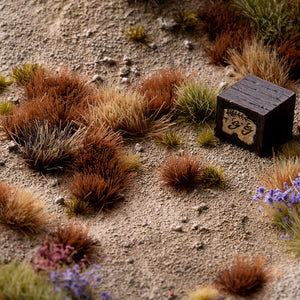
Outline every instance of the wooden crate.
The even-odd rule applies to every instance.
[[[217,98],[216,129],[216,136],[223,140],[225,140],[255,152],[260,156],[269,155],[272,151],[272,147],[281,144],[291,137],[292,133],[295,103],[296,97],[295,93],[287,89],[278,86],[253,75],[249,74],[239,81],[219,94]]]

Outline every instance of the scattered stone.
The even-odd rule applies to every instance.
[[[19,148],[18,144],[14,142],[12,142],[7,146],[7,150],[10,152],[13,152],[18,150]]]
[[[199,228],[199,231],[203,233],[209,233],[210,231],[210,229],[206,227],[203,227]]]
[[[178,232],[182,232],[183,230],[181,225],[172,225],[171,228],[172,231]]]
[[[126,66],[127,64],[127,66],[131,65],[132,61],[132,58],[126,55],[124,55],[123,60]]]
[[[86,34],[86,37],[90,37],[91,36],[93,32],[90,30],[88,30]]]
[[[136,143],[134,147],[135,151],[139,152],[143,152],[144,149],[143,148],[139,143]]]
[[[193,207],[193,209],[199,212],[200,215],[203,211],[208,209],[208,205],[205,203],[202,204],[198,206]]]
[[[154,50],[157,49],[157,44],[154,42],[150,44],[149,43],[149,47]]]
[[[189,220],[187,216],[186,216],[182,218],[181,222],[184,223],[188,223]]]
[[[191,41],[187,40],[185,40],[184,43],[185,48],[189,49],[189,50],[193,49],[193,43]]]
[[[193,248],[194,248],[198,250],[200,250],[204,248],[204,244],[201,242],[197,242],[193,244]]]
[[[138,66],[133,66],[131,70],[132,73],[136,76],[140,76],[140,72],[137,67]]]
[[[146,222],[144,222],[140,225],[143,227],[149,226],[148,225],[148,223]]]
[[[191,228],[191,230],[195,230],[193,231],[198,230],[199,226],[199,224],[193,224]]]
[[[59,197],[55,199],[55,203],[60,205],[64,205],[65,204],[65,200],[64,197],[60,196]]]
[[[102,61],[105,63],[108,63],[106,64],[112,65],[116,64],[116,61],[112,58],[105,56]]]
[[[60,183],[58,179],[53,179],[51,183],[50,184],[51,187],[54,187],[59,185]]]
[[[129,258],[127,261],[127,263],[132,264],[134,263],[134,259],[133,258]]]
[[[121,84],[126,84],[130,83],[130,81],[128,77],[123,77],[121,80]]]
[[[4,166],[6,162],[7,161],[1,160],[0,160],[0,166]]]
[[[12,97],[8,97],[8,99],[7,100],[12,103],[15,104],[19,104],[20,102],[19,103],[19,98],[15,97],[17,98]]]
[[[174,29],[177,25],[177,23],[173,20],[168,20],[164,18],[161,17],[157,19],[160,25],[160,27],[161,29],[170,30]]]
[[[122,77],[126,77],[128,76],[130,72],[130,68],[127,66],[125,66],[121,68],[119,72],[119,75]]]
[[[95,74],[91,80],[91,82],[103,82],[104,81],[99,74]]]
[[[225,67],[225,74],[226,76],[233,77],[234,73],[234,69],[230,66],[226,66],[228,67]]]
[[[226,89],[227,88],[229,84],[226,82],[221,82],[219,85],[219,89],[222,90]]]
[[[184,149],[180,149],[178,152],[179,156],[182,156],[184,153]]]

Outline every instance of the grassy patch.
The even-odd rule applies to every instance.
[[[197,137],[196,142],[197,145],[205,147],[215,147],[219,140],[216,136],[215,138],[215,131],[209,127],[206,127],[202,128]]]
[[[173,15],[173,19],[180,28],[184,31],[192,30],[193,29],[197,26],[198,22],[198,19],[196,14],[195,13],[183,10],[179,11]]]
[[[182,143],[182,139],[181,138],[177,133],[173,132],[166,132],[161,135],[156,137],[155,139],[155,143],[160,146],[167,148],[167,149],[176,150],[179,148]]]
[[[203,288],[199,288],[195,291],[190,293],[189,296],[188,300],[216,300],[220,299],[218,291],[215,288],[211,287],[205,287]]]
[[[0,103],[0,115],[9,115],[13,114],[13,111],[14,105],[11,101],[5,100]]]
[[[212,186],[217,187],[224,188],[225,186],[224,173],[223,175],[224,169],[219,166],[214,167],[212,166],[206,166],[203,171],[201,175],[200,182],[202,184],[207,188]]]
[[[131,40],[140,44],[144,46],[147,46],[151,40],[147,34],[145,29],[144,26],[140,25],[141,24],[136,24],[135,26],[131,26],[124,31],[124,35]]]
[[[3,91],[3,89],[4,91],[6,87],[7,87],[13,83],[13,81],[8,79],[3,75],[0,74],[0,95]]]
[[[24,64],[15,66],[10,72],[11,75],[18,85],[22,86],[29,82],[37,70],[41,70],[44,69],[38,64],[32,63],[26,63]]]

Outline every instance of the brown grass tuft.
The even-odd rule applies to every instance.
[[[166,160],[165,164],[160,167],[160,179],[164,185],[173,187],[179,189],[189,189],[194,187],[199,184],[200,179],[202,174],[203,168],[200,163],[201,156],[195,157],[189,154],[184,154],[180,156],[176,155],[171,156]]]
[[[238,256],[234,258],[231,268],[227,267],[216,276],[215,283],[220,290],[234,295],[245,296],[251,295],[261,289],[266,282],[273,278],[273,276],[270,271],[265,271],[265,260],[259,256],[253,259],[253,262],[249,257]]]
[[[73,221],[64,225],[63,227],[61,223],[58,223],[56,230],[52,235],[53,237],[53,242],[57,244],[62,244],[65,246],[69,245],[73,247],[77,252],[74,256],[75,262],[87,257],[88,260],[95,258],[99,249],[98,243],[96,240],[89,236],[89,230],[92,225],[85,227],[81,224],[77,224]]]
[[[147,104],[149,116],[153,116],[160,117],[171,112],[174,106],[174,99],[175,101],[177,87],[181,85],[185,79],[185,75],[181,70],[177,69],[164,69],[146,78],[144,78],[140,84],[139,88],[139,92],[144,96]]]
[[[246,42],[242,51],[242,53],[234,49],[229,50],[228,53],[229,56],[228,63],[232,65],[237,73],[233,74],[239,79],[245,76],[250,73],[259,77],[263,79],[284,87],[288,84],[289,67],[288,62],[284,59],[280,59],[278,54],[276,50],[264,45],[262,41],[253,39],[251,42]]]
[[[29,191],[18,189],[4,182],[0,181],[0,222],[9,226],[17,229],[25,233],[32,233],[39,232],[42,228],[51,218],[51,217],[47,212],[43,202],[35,198]]]
[[[283,190],[285,182],[290,186],[295,178],[297,178],[300,171],[300,158],[291,157],[287,159],[282,158],[275,160],[274,158],[273,167],[274,168],[262,170],[261,175],[257,176],[258,178],[266,189],[269,190],[273,189],[276,190],[277,188]]]

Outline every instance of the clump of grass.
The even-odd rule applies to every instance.
[[[39,64],[33,63],[24,63],[26,64],[16,66],[10,71],[11,75],[19,86],[22,86],[29,82],[37,70],[41,70],[43,69]]]
[[[99,246],[97,241],[89,235],[89,230],[91,226],[89,225],[86,227],[81,224],[77,224],[73,221],[62,226],[59,222],[56,229],[52,234],[52,239],[55,244],[61,244],[65,246],[69,246],[73,247],[76,252],[73,257],[74,261],[78,262],[83,259],[91,260],[96,257],[99,249]]]
[[[46,171],[60,170],[70,165],[74,157],[82,139],[86,129],[80,129],[74,132],[74,130],[69,124],[65,128],[57,127],[46,120],[42,122],[33,121],[32,123],[24,124],[25,126],[17,129],[19,135],[11,137],[20,145],[21,154],[23,154],[26,164],[35,170]]]
[[[290,10],[289,6],[285,1],[277,0],[272,1],[266,0],[234,0],[234,4],[239,8],[244,16],[252,21],[255,25],[258,33],[261,39],[269,43],[273,43],[281,37],[286,35],[288,33],[293,29],[293,21],[290,16]]]
[[[47,213],[44,203],[40,200],[35,198],[29,191],[18,189],[4,182],[0,181],[0,222],[25,233],[35,233],[40,231],[46,224],[52,217]]]
[[[208,188],[209,187],[213,186],[223,188],[225,187],[224,172],[224,168],[222,168],[219,166],[206,166],[203,171],[201,175],[201,179],[200,180],[201,184]]]
[[[81,199],[73,198],[71,199],[70,199],[65,202],[66,214],[69,216],[88,215],[91,214],[92,210],[88,202],[85,201]]]
[[[180,156],[176,155],[170,156],[163,165],[160,166],[160,179],[164,185],[176,188],[177,189],[183,189],[188,190],[197,186],[199,183],[203,170],[203,168],[200,163],[201,156],[195,157],[189,154],[184,154]]]
[[[166,132],[161,135],[156,137],[155,139],[155,143],[160,146],[167,148],[167,149],[176,150],[179,148],[182,143],[182,139],[181,138],[177,133],[173,132]]]
[[[3,75],[0,72],[0,94],[2,93],[4,89],[13,83],[13,81],[8,79]]]
[[[173,15],[173,19],[180,28],[184,31],[192,30],[193,29],[197,26],[198,22],[198,19],[196,14],[188,11],[182,10]]]
[[[135,154],[131,149],[127,154],[124,160],[123,159],[123,163],[125,166],[125,170],[126,168],[127,172],[133,172],[143,170],[145,169],[144,165],[142,163],[143,159],[141,157],[140,153],[136,152]]]
[[[13,111],[14,105],[11,101],[5,100],[0,103],[0,115],[9,115],[13,114]]]
[[[144,95],[148,111],[149,116],[153,116],[157,118],[169,113],[173,110],[175,102],[176,96],[176,92],[177,88],[183,83],[185,79],[185,75],[181,70],[177,69],[163,69],[158,72],[153,74],[147,78],[143,78],[138,88],[141,94]]]
[[[219,141],[217,137],[215,137],[215,131],[209,127],[205,127],[203,128],[202,128],[197,137],[196,142],[197,145],[205,147],[215,147],[218,142]]]
[[[187,81],[177,89],[177,98],[175,106],[176,114],[182,119],[193,123],[197,125],[201,124],[214,118],[216,111],[217,89],[211,86],[204,82],[191,81]]]
[[[299,157],[300,157],[300,142],[297,140],[291,140],[281,145],[276,153],[280,156],[282,156],[286,158]]]
[[[297,177],[300,171],[300,162],[299,158],[292,157],[287,159],[284,158],[274,159],[273,166],[272,168],[262,170],[260,175],[257,176],[260,181],[265,188],[269,190],[274,189],[274,190],[279,189],[283,189],[285,183],[291,185],[293,179]]]
[[[13,261],[7,264],[1,263],[0,266],[0,294],[4,297],[3,299],[33,300],[54,300],[52,299],[61,300],[66,299],[66,293],[62,291],[56,291],[51,282],[45,279],[42,273],[35,272],[31,265],[26,262],[20,262]]]
[[[236,256],[233,261],[232,266],[224,268],[217,276],[215,280],[215,283],[220,290],[234,295],[243,296],[248,296],[253,294],[261,289],[267,281],[269,281],[273,277],[270,271],[265,270],[265,261],[262,257],[258,256],[252,260],[248,257]]]
[[[145,46],[149,44],[150,40],[149,36],[148,36],[144,27],[145,26],[143,26],[139,24],[134,25],[136,26],[131,26],[127,29],[124,31],[124,35],[131,40]]]
[[[218,292],[215,288],[211,287],[207,286],[209,287],[200,288],[193,292],[189,294],[189,296],[188,300],[217,300],[221,298],[219,298],[219,294]]]
[[[254,39],[252,42],[246,42],[242,51],[242,53],[234,49],[228,51],[229,57],[228,61],[233,67],[236,71],[234,75],[239,79],[245,76],[250,73],[259,77],[263,79],[284,87],[288,84],[289,68],[288,62],[285,59],[279,58],[277,51],[269,47],[264,45],[262,41]]]
[[[146,135],[150,132],[154,132],[164,126],[163,122],[154,121],[153,119],[148,116],[148,108],[145,99],[138,93],[130,90],[126,91],[117,89],[111,85],[107,85],[102,87],[101,91],[94,103],[90,105],[85,118],[87,124],[95,128],[102,126],[106,126],[115,131],[119,131],[123,134],[141,136]]]

